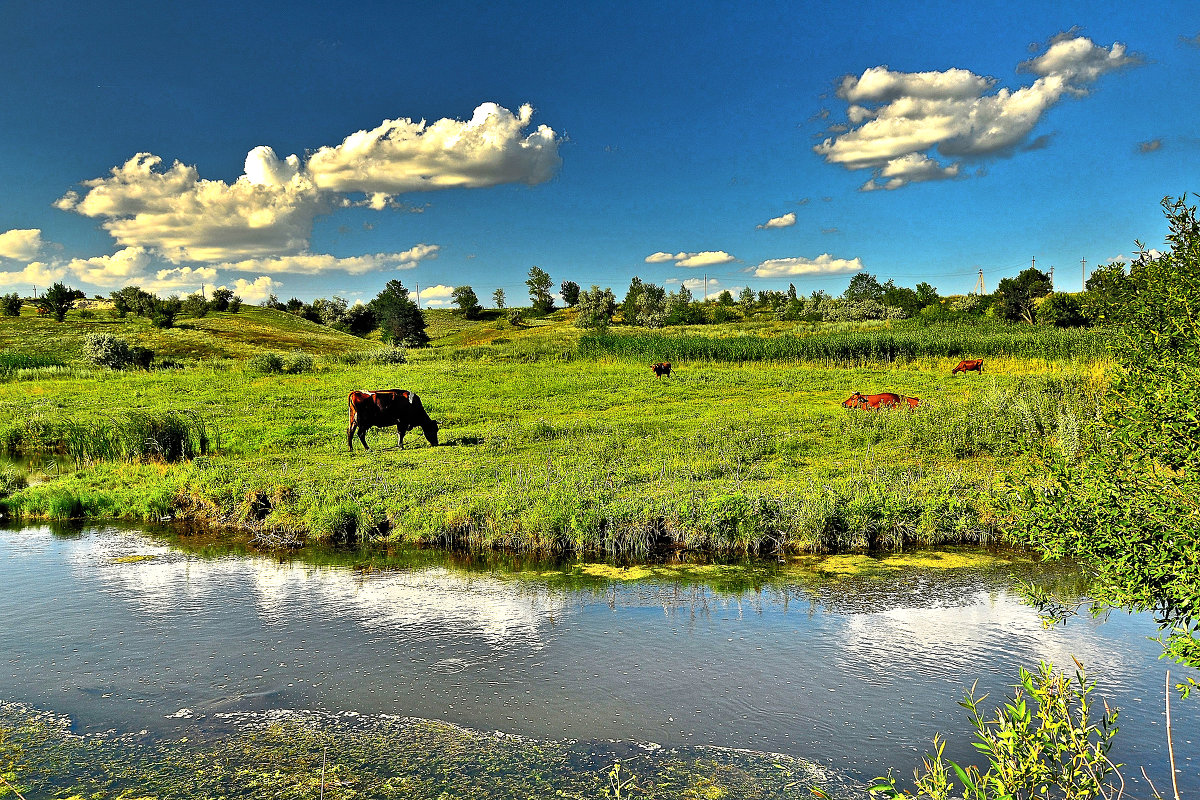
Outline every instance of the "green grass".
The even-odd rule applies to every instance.
[[[621,335],[637,342],[735,342],[719,356],[677,359],[673,377],[655,379],[638,348],[611,353],[589,350],[566,310],[518,329],[501,320],[466,321],[448,313],[430,314],[442,336],[438,347],[408,352],[408,363],[381,363],[355,355],[380,347],[279,313],[252,309],[197,320],[210,339],[229,340],[216,356],[186,369],[142,372],[73,369],[34,381],[0,383],[0,440],[12,454],[53,451],[70,455],[80,469],[13,492],[4,502],[11,513],[34,517],[105,516],[146,519],[173,515],[236,528],[269,543],[353,537],[467,548],[645,554],[661,546],[731,553],[816,552],[950,542],[990,542],[1003,534],[997,495],[1001,474],[1048,447],[1070,452],[1089,436],[1104,383],[1104,362],[1084,337],[1064,341],[1045,329],[978,331],[978,341],[1016,335],[1045,339],[1033,358],[998,356],[984,375],[950,376],[952,360],[930,352],[937,331],[902,331],[926,349],[913,358],[840,367],[792,359],[744,360],[794,342],[851,336],[893,341],[898,332],[885,328],[800,337],[761,326]],[[404,450],[395,449],[394,431],[372,431],[370,453],[346,451],[346,395],[351,389],[387,387],[412,388],[442,425],[442,447],[430,449],[416,430]],[[891,391],[923,399],[914,412],[849,412],[839,404],[853,392]],[[146,436],[133,421],[191,420],[170,457],[136,446]],[[321,355],[300,375],[253,370],[256,356],[287,348]],[[22,342],[37,341],[40,328],[30,328]]]

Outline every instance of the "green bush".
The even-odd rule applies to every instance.
[[[106,333],[90,333],[85,338],[83,352],[84,358],[89,362],[96,365],[119,370],[128,365],[133,359],[133,353],[128,342],[112,334]]]
[[[271,352],[265,352],[254,355],[247,363],[248,368],[253,371],[266,374],[281,373],[284,369],[284,362],[283,358],[279,353]]]
[[[282,371],[288,374],[293,374],[308,373],[313,371],[315,363],[313,356],[300,350],[294,350],[282,359]]]

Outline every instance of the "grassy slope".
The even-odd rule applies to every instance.
[[[157,329],[147,319],[131,315],[118,320],[104,310],[95,311],[91,318],[84,318],[78,310],[69,312],[63,324],[37,315],[28,303],[18,318],[0,317],[0,350],[56,357],[65,361],[80,360],[85,338],[91,332],[111,333],[126,339],[132,344],[152,349],[157,357],[179,359],[244,359],[262,351],[284,351],[298,349],[315,354],[347,352],[364,346],[362,340],[283,312],[245,305],[239,313],[211,313],[201,318],[180,317],[175,328]]]
[[[198,411],[220,431],[220,454],[178,466],[105,464],[25,490],[15,498],[25,513],[139,516],[180,513],[253,529],[326,535],[378,529],[411,539],[548,549],[575,547],[636,551],[662,535],[685,544],[743,551],[782,545],[797,550],[988,536],[991,529],[989,495],[999,470],[1056,433],[1062,411],[1051,393],[1018,387],[1031,368],[1013,362],[986,376],[950,377],[948,363],[934,368],[815,368],[791,364],[685,364],[672,379],[655,379],[643,363],[614,359],[560,361],[552,356],[571,351],[579,334],[558,316],[519,329],[499,320],[468,322],[441,312],[429,315],[440,345],[400,366],[326,364],[313,375],[259,375],[234,366],[145,373],[104,373],[0,384],[0,431],[28,426],[31,420],[62,419],[103,426],[131,411]],[[350,389],[396,386],[417,390],[443,426],[443,448],[430,449],[415,431],[406,450],[393,449],[393,433],[374,431],[370,453],[346,453],[345,396]],[[222,355],[296,346],[311,350],[374,346],[275,312],[247,308],[241,315],[209,315],[188,332]],[[858,389],[922,396],[926,402],[914,414],[850,415],[838,404]],[[19,341],[40,340],[46,321],[24,318],[0,323],[0,336]],[[68,321],[79,341],[88,325]],[[33,322],[27,334],[11,329]]]

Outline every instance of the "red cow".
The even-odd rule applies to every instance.
[[[969,371],[975,371],[981,374],[983,371],[984,359],[976,359],[974,360],[961,360],[957,366],[952,371],[952,375],[961,372],[965,373]]]
[[[671,362],[659,362],[651,365],[652,372],[658,377],[666,376],[670,376],[672,367]]]
[[[869,409],[875,410],[895,408],[906,404],[910,408],[916,408],[920,402],[918,398],[908,397],[893,393],[885,393],[866,395],[856,391],[852,396],[841,404],[846,408]]]
[[[356,433],[364,448],[369,449],[365,437],[366,432],[373,427],[389,427],[395,424],[397,431],[397,446],[403,449],[403,438],[409,430],[420,427],[431,446],[437,446],[439,424],[429,417],[417,395],[407,390],[390,389],[373,391],[351,391],[348,396],[349,422],[347,432],[348,447],[353,453],[353,438]]]

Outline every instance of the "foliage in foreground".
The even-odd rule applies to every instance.
[[[1117,369],[1100,436],[1076,458],[1052,457],[1036,466],[1041,473],[1019,487],[1014,498],[1024,540],[1050,557],[1073,557],[1095,566],[1105,587],[1099,598],[1112,604],[1153,611],[1165,631],[1168,653],[1180,663],[1200,669],[1200,420],[1195,412],[1200,405],[1200,221],[1182,199],[1162,201],[1170,227],[1169,252],[1157,255],[1144,252],[1130,270],[1133,297],[1126,309],[1131,321],[1121,329],[1116,349]]]
[[[976,738],[974,745],[986,760],[986,769],[971,765],[964,767],[943,757],[944,741],[934,737],[934,754],[925,756],[922,767],[914,772],[915,790],[900,791],[893,777],[881,778],[871,791],[892,798],[928,798],[932,800],[1031,800],[1036,797],[1057,800],[1087,800],[1119,797],[1122,786],[1117,766],[1108,759],[1115,735],[1118,712],[1104,704],[1100,715],[1090,695],[1094,688],[1078,661],[1073,681],[1044,662],[1036,675],[1021,668],[1020,681],[1011,700],[996,708],[994,717],[988,718],[982,704],[988,695],[976,696],[974,686],[960,704],[969,711]]]

